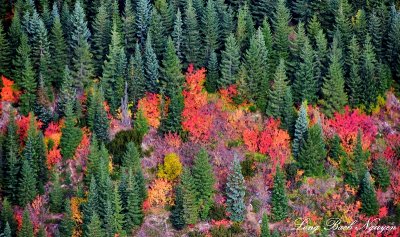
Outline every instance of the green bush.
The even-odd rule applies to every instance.
[[[116,164],[121,165],[122,158],[126,150],[126,144],[129,142],[133,141],[138,148],[140,149],[142,141],[142,137],[140,135],[135,129],[130,129],[132,130],[127,130],[121,131],[117,133],[112,141],[107,144],[107,148],[110,154],[113,154],[113,162]]]
[[[254,177],[256,173],[256,166],[255,162],[253,158],[246,157],[244,161],[241,162],[241,170],[243,175],[246,179],[249,178]]]
[[[225,206],[220,204],[214,203],[214,204],[211,208],[209,212],[209,218],[213,220],[221,220],[226,218],[226,210]]]

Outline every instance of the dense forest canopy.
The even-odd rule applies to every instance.
[[[400,2],[395,0],[106,0],[0,0],[0,235],[7,237],[36,237],[213,236],[400,236],[400,102],[398,98],[400,78]],[[352,226],[342,231],[331,225],[334,217],[343,226]],[[371,220],[375,229],[364,226]]]

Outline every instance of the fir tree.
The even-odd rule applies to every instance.
[[[248,87],[249,95],[252,101],[254,101],[257,106],[261,111],[265,111],[266,107],[267,92],[269,83],[268,63],[268,53],[266,48],[263,34],[260,28],[259,28],[256,34],[251,38],[250,43],[250,47],[246,52],[244,66],[247,72],[247,79],[246,83]]]
[[[57,213],[61,213],[62,211],[63,204],[64,198],[64,192],[61,186],[59,175],[55,172],[53,175],[52,186],[52,190],[49,195],[50,197],[50,208],[52,212]]]
[[[320,95],[325,76],[326,76],[328,67],[328,43],[325,34],[322,29],[316,33],[315,40],[316,47],[315,54],[316,54],[315,59],[315,75],[318,91],[318,95]]]
[[[37,237],[46,237],[47,235],[46,231],[43,226],[40,226],[39,230],[37,234]]]
[[[286,218],[288,214],[288,199],[286,194],[285,183],[285,178],[279,166],[276,169],[276,174],[275,174],[273,187],[271,199],[271,203],[272,207],[271,212],[272,216],[275,221],[280,221]]]
[[[364,151],[362,145],[362,135],[360,130],[357,135],[356,145],[353,151],[354,169],[359,181],[362,181],[364,175],[368,170],[366,163],[369,157],[369,151]]]
[[[274,55],[274,60],[276,66],[281,58],[282,59],[287,60],[289,55],[289,40],[288,38],[291,30],[288,25],[291,18],[289,9],[286,7],[285,0],[279,0],[277,3],[275,13],[273,19],[273,26],[275,33],[275,38],[273,48],[275,50]]]
[[[175,89],[171,91],[171,102],[169,106],[169,109],[167,117],[162,120],[160,130],[164,133],[175,133],[179,134],[182,132],[182,128],[181,124],[182,120],[182,112],[184,108],[184,98],[182,92],[182,91],[177,84]]]
[[[95,213],[94,213],[91,218],[89,225],[88,223],[88,228],[85,236],[96,237],[104,237],[106,236],[104,232],[104,230],[101,226],[101,222],[98,215]]]
[[[122,19],[123,23],[123,32],[124,38],[125,48],[128,54],[133,54],[134,52],[136,42],[137,44],[136,38],[135,17],[135,15],[131,1],[126,1],[125,4],[124,11]]]
[[[6,158],[5,166],[2,167],[5,171],[4,184],[5,184],[3,188],[5,192],[5,194],[9,197],[11,202],[16,203],[17,199],[17,195],[19,166],[19,137],[17,133],[18,128],[15,119],[15,111],[11,109],[10,114],[9,122],[7,128],[7,133],[5,146],[5,160]],[[12,228],[14,224],[8,220]]]
[[[197,194],[193,176],[188,168],[184,168],[181,178],[181,182],[183,194],[182,196],[183,202],[183,215],[184,223],[189,224],[193,224],[197,223],[199,215],[199,206],[196,199]]]
[[[344,75],[343,70],[341,64],[342,57],[341,50],[338,45],[338,43],[335,39],[332,46],[330,59],[331,61],[328,72],[327,79],[326,77],[322,88],[324,112],[328,117],[331,117],[335,111],[341,112],[347,102],[347,96],[344,90]]]
[[[205,50],[204,55],[208,56],[209,55],[220,47],[218,39],[219,39],[219,28],[220,26],[219,21],[216,10],[214,0],[208,0],[204,15],[200,16],[202,17],[202,30],[204,46],[205,46]]]
[[[11,204],[7,198],[4,198],[2,202],[2,210],[0,213],[1,226],[3,230],[7,227],[6,225],[7,223],[12,233],[15,233],[17,228],[17,223],[14,217],[13,209]]]
[[[236,36],[235,34],[240,49],[243,50],[247,49],[249,45],[249,41],[254,34],[255,31],[254,26],[248,5],[246,3],[242,5],[239,8],[237,15],[238,20],[237,18]]]
[[[314,52],[308,37],[306,34],[304,24],[300,21],[296,28],[296,35],[295,39],[290,41],[289,45],[289,58],[287,62],[287,70],[289,78],[292,81],[297,82],[297,72],[302,65],[304,71],[304,64],[308,62],[313,62],[313,57]],[[311,66],[307,65],[305,69],[311,72]],[[306,75],[307,73],[302,72]]]
[[[268,218],[265,212],[262,217],[261,232],[261,236],[259,237],[269,237],[271,236],[269,226]]]
[[[341,147],[341,142],[340,138],[336,133],[330,142],[330,147],[328,155],[331,158],[335,161],[338,162],[340,161],[341,157],[346,157],[347,154],[345,152],[342,146]]]
[[[204,53],[201,46],[200,35],[199,29],[198,16],[193,6],[193,0],[188,0],[185,10],[184,28],[183,35],[183,50],[185,57],[185,68],[189,64],[193,63],[196,66],[201,66],[203,61],[203,57]]]
[[[92,130],[96,136],[99,140],[105,142],[109,140],[108,136],[109,122],[107,113],[105,110],[103,102],[104,102],[104,97],[102,89],[101,88],[99,89],[95,89],[93,93],[90,101],[90,105],[88,113],[89,125]]]
[[[100,1],[100,5],[97,10],[97,13],[94,20],[93,25],[93,53],[95,65],[95,74],[98,76],[102,75],[102,69],[103,64],[106,59],[106,55],[108,55],[109,51],[109,45],[111,41],[111,34],[112,26],[111,21],[109,15],[109,9],[107,9],[108,3],[107,1]]]
[[[142,204],[142,200],[140,196],[139,187],[132,173],[132,170],[128,171],[130,172],[128,179],[129,179],[128,183],[127,194],[128,192],[127,200],[127,204],[125,212],[125,229],[129,232],[132,228],[136,226],[140,226],[142,224],[144,215],[143,216]]]
[[[215,51],[213,51],[209,56],[207,63],[207,76],[205,84],[205,88],[206,88],[208,92],[215,93],[217,90],[217,84],[219,77],[219,68],[217,55]]]
[[[60,141],[61,153],[63,157],[64,160],[67,160],[73,157],[82,137],[82,133],[80,129],[76,126],[75,128],[76,120],[73,110],[73,106],[70,101],[66,106],[65,115],[65,121],[64,126],[62,129],[62,133]]]
[[[128,83],[128,89],[129,99],[133,101],[136,106],[138,101],[138,100],[144,97],[146,89],[146,81],[143,63],[142,56],[140,49],[140,47],[138,43],[136,43],[134,56],[131,56],[128,67],[127,77]]]
[[[270,12],[274,12],[274,10],[273,1],[269,0],[251,0],[250,3],[250,7],[253,18],[257,26],[261,26],[264,20],[269,20],[267,19],[268,15],[266,15]]]
[[[69,199],[67,198],[64,205],[65,205],[65,210],[64,215],[59,227],[60,237],[67,237],[72,236],[73,230],[75,225],[72,215],[71,204]]]
[[[240,54],[239,47],[233,34],[230,34],[228,38],[227,39],[225,46],[225,50],[222,51],[221,56],[221,63],[220,67],[221,73],[221,77],[218,81],[218,88],[225,88],[232,84],[236,82],[239,70],[240,62]]]
[[[181,185],[178,185],[175,189],[175,202],[173,207],[172,208],[170,218],[172,224],[175,229],[180,230],[184,228],[185,227],[184,210],[183,190]]]
[[[220,24],[220,33],[221,37],[219,39],[219,44],[223,46],[227,38],[233,31],[235,26],[234,27],[234,22],[233,9],[226,4],[225,5],[224,0],[216,0],[216,4],[215,5]]]
[[[76,91],[74,87],[73,80],[71,73],[68,66],[64,66],[62,74],[62,79],[61,86],[59,94],[59,98],[58,103],[57,102],[59,114],[64,115],[65,115],[67,106],[68,104],[72,104],[71,105],[76,103]]]
[[[386,161],[382,158],[378,158],[378,159],[374,161],[373,166],[371,172],[373,176],[375,181],[375,185],[379,188],[380,188],[384,191],[386,191],[387,187],[389,187],[390,183],[390,174],[388,165]]]
[[[211,166],[210,162],[210,158],[205,149],[201,149],[195,158],[192,170],[193,179],[197,189],[197,201],[199,205],[199,209],[200,217],[203,221],[206,218],[213,202],[215,177],[214,179],[212,164]]]
[[[146,87],[146,90],[149,92],[155,93],[158,91],[159,83],[159,65],[156,54],[155,54],[153,50],[151,37],[147,37],[144,56],[145,65],[144,69],[146,81],[145,83]]]
[[[246,210],[244,202],[245,190],[244,178],[242,174],[239,160],[235,156],[231,170],[228,176],[225,191],[227,200],[226,201],[227,206],[227,210],[230,214],[230,220],[237,222],[240,222],[244,220]]]
[[[6,36],[5,31],[4,31],[2,22],[0,20],[0,75],[11,76],[10,73],[10,69],[11,69],[9,64],[10,50],[10,46],[7,40],[6,41]]]
[[[371,181],[371,177],[369,173],[370,172],[365,172],[365,173],[361,182],[360,187],[359,194],[360,192],[361,205],[361,212],[367,215],[368,216],[372,216],[377,214],[378,213],[379,205],[377,199],[375,190]]]
[[[38,192],[37,193],[36,182],[37,184],[36,174],[32,168],[32,164],[26,159],[22,162],[21,175],[21,176],[19,184],[19,205],[24,206],[32,201],[36,196]]]
[[[287,79],[285,67],[285,63],[283,59],[281,59],[279,64],[274,75],[274,82],[269,93],[268,94],[268,103],[266,111],[267,116],[273,116],[273,117],[282,119],[283,117],[284,111],[288,109],[288,108],[284,106],[285,102],[285,97],[286,91],[290,89],[287,84]]]
[[[378,59],[379,61],[383,59],[382,48],[383,50],[382,43],[383,36],[383,32],[386,28],[382,28],[382,21],[380,17],[374,12],[371,13],[369,17],[370,18],[370,22],[368,26],[368,30],[369,34],[371,37],[371,41]]]
[[[322,176],[324,168],[324,163],[326,155],[325,143],[324,143],[321,125],[317,123],[309,129],[308,136],[300,150],[298,157],[298,162],[301,169],[305,171],[305,175],[310,176]]]
[[[287,109],[283,109],[283,111],[281,115],[282,117],[282,127],[287,130],[288,130],[289,134],[292,135],[294,134],[294,126],[296,115],[296,109],[295,111],[292,95],[291,89],[292,88],[288,87],[285,93],[285,95],[283,103],[285,105],[282,107]]]
[[[121,198],[119,194],[118,187],[116,186],[114,187],[113,198],[113,203],[112,201],[113,208],[112,223],[113,233],[116,234],[121,234],[123,237],[125,233],[125,231],[123,230],[124,222],[124,216],[122,212],[122,205]]]
[[[346,82],[346,85],[349,103],[352,107],[359,105],[361,99],[361,94],[362,94],[361,90],[360,65],[359,66],[360,60],[360,48],[357,41],[356,37],[353,35],[352,39],[351,39],[348,51],[349,51],[349,56],[347,62],[347,66],[349,69],[349,76]]]
[[[303,102],[300,108],[299,115],[296,121],[295,128],[294,138],[292,146],[292,150],[294,158],[297,159],[298,156],[302,146],[307,139],[308,133],[308,124],[307,107],[307,103]]]
[[[183,54],[183,25],[181,13],[179,9],[178,9],[176,14],[175,16],[175,20],[173,28],[173,31],[171,35],[173,40],[177,55],[181,61],[184,59]]]
[[[3,236],[6,237],[12,237],[12,232],[10,226],[8,222],[7,221],[3,232]]]
[[[89,228],[89,225],[92,219],[95,214],[98,215],[98,211],[99,207],[98,203],[99,201],[99,196],[98,194],[96,180],[94,176],[91,176],[91,182],[90,180],[89,190],[87,198],[87,202],[84,204],[83,209],[83,228],[84,232],[87,232]]]
[[[166,41],[165,39],[166,35],[165,30],[165,26],[164,26],[160,15],[157,10],[154,7],[151,14],[151,20],[149,30],[149,36],[150,34],[152,40],[152,44],[154,51],[157,56],[158,59],[162,59],[164,55],[166,45]]]
[[[155,7],[159,13],[161,17],[162,21],[162,25],[164,26],[166,35],[170,35],[170,34],[172,31],[174,18],[173,14],[175,13],[175,10],[171,3],[170,5],[167,0],[156,0],[154,4]]]
[[[34,231],[32,223],[30,219],[29,212],[26,208],[23,213],[22,224],[21,228],[18,233],[17,236],[20,237],[34,237]]]
[[[141,169],[141,160],[139,151],[134,142],[128,142],[126,145],[126,150],[123,156],[122,162],[122,166],[132,170],[136,173],[138,169]]]
[[[182,69],[181,63],[175,49],[174,44],[171,38],[168,38],[167,44],[166,51],[162,61],[162,66],[161,71],[162,79],[161,83],[162,90],[168,97],[172,97],[173,93],[177,93],[177,88],[181,88],[184,82],[184,77],[181,72],[181,67]]]
[[[135,17],[136,15],[135,27],[137,31],[137,37],[142,45],[144,45],[146,37],[147,37],[147,32],[150,24],[151,16],[151,5],[149,0],[139,0],[136,4],[136,12]]]
[[[361,87],[363,92],[362,103],[368,107],[375,103],[375,101],[378,96],[379,92],[378,87],[379,87],[378,82],[378,69],[376,57],[373,46],[371,42],[371,36],[367,35],[365,40],[363,54],[362,53],[361,64],[362,62],[361,71],[362,84]]]
[[[339,45],[342,49],[344,45],[348,45],[349,42],[351,38],[352,26],[352,25],[349,18],[349,5],[347,1],[345,0],[340,0],[338,8],[335,17],[335,28],[333,32],[334,33],[338,32],[339,33],[341,37],[341,41],[342,45]]]
[[[9,40],[8,41],[10,45],[9,46],[11,50],[11,55],[15,55],[15,54],[20,42],[19,41],[23,32],[22,33],[20,13],[15,7],[14,11],[14,15],[9,28],[8,31]]]
[[[92,58],[92,54],[90,51],[90,46],[88,40],[91,35],[89,29],[88,29],[84,11],[80,3],[80,1],[76,1],[74,11],[71,17],[71,21],[72,27],[70,48],[72,49],[73,53],[72,62],[73,60],[73,70],[75,78],[75,83],[76,87],[82,90],[84,85],[88,84],[89,80],[92,76],[93,72]]]
[[[388,33],[387,48],[387,59],[393,71],[393,74],[397,76],[399,79],[400,75],[400,43],[398,39],[400,36],[400,16],[397,11],[394,5],[390,8],[389,27]]]

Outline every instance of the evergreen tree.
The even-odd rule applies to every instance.
[[[204,15],[200,16],[201,18],[202,16],[202,27],[203,41],[205,48],[205,50],[204,55],[208,56],[209,55],[220,47],[218,39],[219,39],[219,28],[220,26],[219,21],[216,10],[214,0],[208,0]]]
[[[298,162],[301,169],[305,171],[305,176],[322,176],[324,168],[324,163],[326,155],[325,143],[324,143],[321,125],[317,123],[309,129],[308,136],[300,150],[298,157]]]
[[[388,165],[386,161],[382,158],[378,158],[378,159],[374,161],[373,166],[371,171],[375,181],[375,185],[379,188],[380,188],[384,191],[386,191],[387,187],[389,187],[390,183],[390,174]]]
[[[217,90],[217,84],[219,77],[219,68],[217,55],[215,51],[213,51],[209,56],[207,63],[207,76],[205,84],[205,88],[206,88],[208,92],[215,93]]]
[[[360,187],[359,194],[360,192],[361,205],[361,212],[367,215],[368,216],[372,216],[377,214],[378,213],[379,205],[377,199],[375,190],[371,181],[371,177],[369,173],[370,172],[365,172],[365,173],[361,182]]]
[[[351,32],[353,31],[351,22],[350,21],[349,17],[351,9],[349,9],[349,5],[347,1],[348,0],[340,0],[338,8],[336,12],[335,19],[335,25],[333,33],[339,33],[341,37],[341,45],[338,46],[342,48],[346,45],[350,42],[351,36]]]
[[[174,17],[175,10],[171,3],[170,5],[167,0],[156,0],[154,4],[155,7],[159,13],[161,17],[162,21],[162,25],[164,26],[166,35],[170,35],[171,31],[172,32]]]
[[[40,226],[39,230],[37,234],[37,237],[46,237],[47,235],[46,231],[43,226]]]
[[[54,16],[53,24],[51,29],[50,40],[50,52],[52,60],[52,63],[50,63],[51,74],[52,78],[51,81],[54,82],[57,88],[61,88],[60,87],[63,81],[64,69],[67,62],[67,46],[59,14],[55,3],[53,8]]]
[[[389,26],[387,44],[387,59],[393,71],[393,74],[397,76],[397,78],[400,78],[400,42],[398,39],[400,36],[400,15],[397,11],[394,5],[390,9]]]
[[[2,167],[5,171],[4,184],[3,190],[4,188],[5,193],[9,198],[12,203],[16,203],[17,199],[17,195],[19,166],[19,159],[18,155],[19,151],[19,137],[17,133],[18,128],[15,119],[15,111],[11,109],[10,114],[9,122],[7,128],[7,133],[5,147],[5,166]],[[14,226],[12,221],[8,220],[11,227],[15,227]]]
[[[187,5],[185,9],[185,13],[183,37],[183,50],[185,58],[185,68],[189,64],[193,63],[196,66],[202,66],[204,52],[201,46],[201,42],[199,29],[198,16],[193,6],[193,0],[188,0]]]
[[[107,9],[109,2],[104,0],[100,1],[100,5],[97,10],[97,13],[94,20],[93,25],[93,53],[95,65],[94,70],[95,68],[95,74],[98,76],[102,75],[103,65],[109,52],[109,45],[111,41],[111,36],[112,26],[111,21],[109,15],[109,9]]]
[[[233,34],[230,34],[228,38],[227,39],[225,46],[225,50],[222,51],[221,56],[221,63],[220,67],[221,71],[221,78],[217,81],[218,83],[218,88],[225,88],[232,84],[236,82],[239,70],[240,62],[240,54],[239,47]]]
[[[142,45],[144,45],[146,37],[147,37],[147,32],[150,24],[151,16],[151,5],[149,0],[139,0],[136,4],[136,12],[135,17],[136,15],[135,27],[137,31],[137,37]]]
[[[268,218],[265,212],[262,217],[261,232],[261,236],[259,237],[269,237],[271,236],[269,227]]]
[[[153,50],[151,37],[147,37],[144,56],[145,62],[144,70],[145,74],[146,82],[145,81],[146,89],[149,92],[155,93],[158,91],[159,83],[159,65],[156,54],[155,54]]]
[[[288,108],[283,105],[285,105],[285,101],[286,91],[291,89],[287,86],[287,79],[285,67],[285,63],[283,59],[281,59],[279,64],[274,75],[274,82],[268,94],[268,103],[266,111],[267,116],[272,116],[276,118],[283,119],[283,115]]]
[[[294,2],[293,11],[298,15],[297,19],[300,21],[305,22],[309,22],[313,15],[314,15],[315,11],[316,10],[320,10],[318,9],[319,8],[315,9],[315,6],[314,1],[310,0],[297,0],[295,1]]]
[[[219,37],[219,45],[224,45],[225,42],[228,37],[233,31],[235,26],[234,25],[234,17],[233,10],[231,7],[224,3],[224,0],[216,0],[216,4],[215,5],[220,24],[220,33],[221,37]]]
[[[168,97],[172,97],[174,93],[177,93],[177,88],[181,88],[184,82],[184,77],[181,72],[182,67],[178,56],[177,56],[173,41],[170,37],[167,42],[166,52],[162,61],[162,66],[161,71],[162,79],[161,83],[162,90]]]
[[[376,57],[373,46],[371,42],[371,36],[367,35],[365,40],[361,62],[362,63],[361,70],[362,85],[361,87],[364,95],[362,99],[363,104],[367,106],[367,108],[375,103],[375,101],[379,94],[378,69]]]
[[[200,218],[204,220],[207,216],[213,202],[215,177],[214,179],[212,164],[211,166],[210,162],[210,158],[205,149],[201,149],[195,158],[192,170],[193,179],[197,189],[197,200],[199,207]]]
[[[34,237],[34,231],[33,226],[30,219],[29,212],[26,208],[23,213],[22,221],[22,225],[20,230],[19,231],[17,235],[19,237]]]
[[[307,62],[306,58],[311,62],[313,62],[313,58],[314,54],[311,44],[307,35],[306,36],[305,28],[304,24],[300,21],[296,28],[296,35],[295,39],[290,41],[289,46],[289,58],[287,62],[287,69],[288,75],[290,80],[296,82],[297,76],[297,72],[302,64],[306,64],[304,63]],[[304,56],[308,52],[308,58]],[[311,72],[312,70],[308,69],[310,66],[306,68]]]
[[[72,236],[73,231],[75,223],[74,222],[72,215],[71,204],[69,199],[67,198],[65,201],[65,210],[64,215],[61,222],[59,227],[60,237],[67,237]]]
[[[98,194],[96,180],[94,176],[91,176],[91,182],[90,180],[89,190],[87,198],[87,202],[83,205],[83,229],[86,234],[89,230],[89,225],[92,219],[95,214],[98,216],[98,212],[99,206],[98,204],[99,200],[99,196]]]
[[[296,110],[294,106],[291,89],[292,88],[288,87],[285,93],[285,95],[283,103],[285,105],[282,107],[287,109],[283,109],[282,115],[281,115],[283,119],[282,120],[282,127],[287,130],[288,130],[289,134],[292,135],[294,134],[294,126],[296,115]]]
[[[122,212],[122,204],[120,195],[117,186],[115,186],[114,189],[113,196],[113,200],[112,204],[113,206],[112,225],[112,232],[115,234],[120,234],[123,236],[125,236],[125,231],[123,230],[124,222],[124,216]]]
[[[89,225],[88,223],[88,228],[85,236],[89,237],[105,237],[104,229],[101,226],[101,222],[98,215],[95,213],[94,213],[91,218]]]
[[[353,107],[354,107],[360,104],[362,93],[361,89],[360,67],[359,62],[360,64],[360,48],[357,41],[356,37],[353,35],[352,39],[351,39],[348,51],[349,51],[349,56],[347,62],[347,66],[349,69],[349,74],[348,78],[346,82],[347,94],[348,94],[349,104]]]
[[[72,105],[76,103],[76,91],[74,87],[72,75],[71,74],[68,66],[64,66],[63,69],[61,86],[59,94],[59,99],[57,104],[58,108],[59,114],[64,115],[66,114],[68,104]]]
[[[10,50],[10,46],[7,40],[6,39],[6,35],[3,26],[2,22],[0,20],[0,75],[11,76],[10,73],[10,69],[11,69],[9,64]]]
[[[175,202],[173,207],[172,208],[170,218],[173,227],[179,230],[183,229],[185,227],[185,223],[184,214],[185,214],[184,209],[183,191],[181,185],[178,185],[175,190]]]
[[[13,209],[11,204],[7,198],[4,198],[2,202],[2,208],[0,214],[1,226],[2,228],[1,229],[5,230],[7,226],[7,223],[12,233],[15,233],[17,228],[17,223],[14,217]]]
[[[178,9],[176,14],[175,16],[175,20],[173,28],[173,31],[171,35],[173,40],[177,55],[181,61],[184,59],[183,54],[183,25],[181,13],[179,9]]]
[[[196,188],[193,176],[188,168],[184,168],[181,178],[181,183],[183,191],[182,200],[183,198],[183,215],[184,223],[189,224],[193,224],[197,223],[199,215],[199,206],[196,199],[197,194],[196,192]]]
[[[73,53],[72,62],[73,60],[73,70],[75,79],[74,83],[81,91],[85,85],[88,84],[89,80],[92,76],[93,72],[92,58],[92,54],[90,51],[90,46],[88,40],[91,34],[87,26],[87,23],[85,19],[85,14],[80,2],[81,1],[76,1],[74,11],[71,17],[71,21],[72,27],[70,48],[72,49]]]
[[[331,63],[329,67],[327,78],[326,77],[322,88],[324,112],[328,117],[331,117],[335,111],[341,112],[347,103],[347,96],[344,90],[344,75],[341,63],[342,51],[338,46],[338,42],[334,39],[331,51],[331,55],[330,57]]]
[[[53,175],[52,186],[53,186],[52,190],[49,194],[50,198],[50,208],[52,212],[57,213],[61,213],[62,211],[63,204],[64,198],[64,192],[61,186],[59,175],[56,171]]]
[[[285,0],[279,0],[277,3],[276,8],[272,22],[273,22],[273,26],[275,33],[274,46],[273,44],[274,54],[274,60],[276,66],[281,58],[282,59],[287,60],[289,55],[289,35],[291,30],[288,25],[291,18],[289,9],[286,6]]]
[[[122,162],[122,166],[132,170],[135,172],[137,172],[140,168],[141,170],[141,160],[139,151],[134,142],[128,142],[126,145],[126,150],[123,156]]]
[[[264,20],[267,20],[268,15],[266,15],[270,12],[274,12],[274,1],[268,0],[251,0],[250,3],[250,7],[253,18],[257,26],[261,26]]]
[[[315,54],[316,54],[315,59],[315,76],[317,81],[318,95],[320,95],[325,76],[326,76],[328,68],[328,43],[325,34],[322,29],[316,33],[315,40],[316,47]]]
[[[103,102],[104,102],[104,97],[102,89],[101,88],[99,89],[95,89],[91,95],[90,102],[90,106],[88,109],[88,120],[89,126],[99,140],[105,142],[109,140],[108,136],[109,122],[107,113],[105,110]]]
[[[140,193],[138,184],[135,179],[132,173],[132,170],[128,171],[130,172],[128,179],[129,179],[128,183],[127,194],[128,192],[127,200],[127,204],[125,212],[125,228],[128,232],[135,226],[139,226],[142,224],[144,215],[143,216],[142,204],[142,200],[140,196],[139,197]]]
[[[362,135],[360,130],[357,135],[356,145],[353,151],[354,169],[359,181],[362,181],[364,175],[368,170],[366,163],[369,157],[369,151],[364,151],[362,145]]]
[[[36,174],[32,168],[32,164],[28,159],[24,159],[22,163],[21,174],[21,176],[19,184],[19,205],[24,206],[32,201],[36,196],[38,192],[37,193],[36,182],[37,184]]]
[[[268,60],[268,53],[265,44],[263,33],[260,27],[256,34],[251,38],[250,43],[250,47],[246,52],[244,66],[247,72],[247,79],[246,83],[248,87],[249,95],[252,101],[254,101],[258,108],[262,111],[266,111],[266,105],[267,93],[269,85]]]
[[[341,141],[339,136],[336,134],[335,134],[330,143],[330,147],[328,155],[331,158],[335,161],[338,162],[340,161],[341,157],[346,157],[347,154],[346,153],[341,145]]]
[[[12,232],[10,226],[8,222],[7,221],[3,232],[3,236],[6,237],[12,237]]]
[[[131,56],[128,67],[127,77],[128,83],[128,89],[129,99],[133,101],[135,106],[137,105],[138,100],[144,97],[146,89],[146,81],[143,63],[142,56],[140,49],[140,47],[138,43],[136,43],[134,56]]]
[[[16,55],[16,51],[18,47],[20,42],[19,41],[23,32],[22,33],[21,23],[20,12],[16,9],[18,8],[14,7],[14,15],[10,26],[8,30],[8,38],[9,46],[11,50],[11,55]]]
[[[242,174],[239,160],[235,156],[231,170],[228,176],[225,191],[227,200],[226,201],[227,206],[227,210],[230,214],[230,220],[237,222],[240,222],[244,220],[246,210],[244,202],[245,190],[244,178]]]
[[[297,159],[302,146],[307,139],[308,133],[308,124],[307,107],[307,103],[303,102],[300,108],[299,115],[296,121],[295,126],[295,130],[293,142],[292,147],[292,152],[295,159]]]
[[[62,133],[60,141],[61,153],[63,157],[64,160],[67,160],[73,157],[82,137],[82,131],[77,127],[75,127],[76,122],[75,119],[76,119],[73,111],[73,106],[70,101],[66,106],[65,115],[65,121],[64,126],[62,129]]]
[[[164,55],[165,51],[166,43],[165,37],[166,37],[165,29],[166,30],[164,25],[163,24],[161,16],[155,8],[153,8],[151,15],[151,20],[149,30],[149,36],[150,34],[152,40],[152,44],[154,51],[157,56],[158,59],[162,59]]]
[[[248,5],[245,3],[239,7],[237,15],[237,20],[236,35],[235,35],[239,46],[241,50],[243,50],[247,49],[249,45],[249,41],[254,34],[255,31],[254,26]]]
[[[120,36],[120,32],[118,30],[117,25],[114,21],[111,42],[109,48],[109,53],[106,60],[104,62],[102,80],[102,88],[105,89],[105,97],[110,107],[110,111],[114,114],[118,107],[119,107],[120,101],[123,96],[124,92],[124,86],[126,75],[127,60],[126,58],[125,51],[122,44],[122,40]]]
[[[280,221],[286,218],[288,214],[288,199],[286,194],[285,185],[285,179],[284,175],[279,166],[276,169],[276,174],[275,174],[273,187],[271,199],[271,203],[272,207],[271,212],[272,216],[275,221]]]
[[[382,42],[383,36],[383,32],[386,28],[382,28],[382,21],[380,17],[374,12],[368,17],[370,18],[370,22],[368,26],[368,32],[371,37],[371,41],[376,53],[378,61],[381,61],[383,58],[382,49],[383,51]]]
[[[177,85],[174,90],[171,91],[171,102],[169,106],[169,109],[167,117],[162,120],[160,130],[164,133],[175,133],[179,134],[182,132],[182,128],[181,124],[182,120],[182,112],[184,108],[184,98],[181,90],[179,85]]]
[[[131,1],[127,1],[125,2],[124,13],[122,18],[123,24],[123,32],[124,38],[125,48],[128,54],[129,55],[134,53],[135,45],[137,42],[136,35],[135,20],[135,15]]]

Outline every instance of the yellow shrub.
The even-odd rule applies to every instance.
[[[157,175],[160,178],[164,178],[170,181],[172,181],[176,179],[182,172],[182,165],[180,161],[180,159],[178,155],[174,153],[169,153],[171,154],[167,154],[164,158],[164,164],[159,166],[159,169]]]

